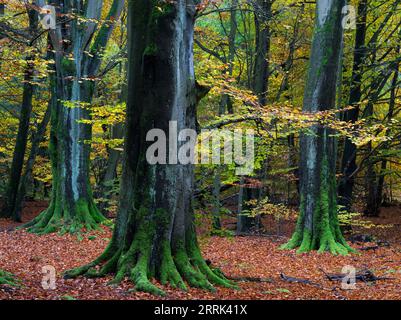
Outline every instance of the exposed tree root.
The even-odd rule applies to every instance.
[[[283,249],[294,249],[298,248],[297,253],[305,253],[316,250],[320,253],[329,252],[334,255],[346,255],[357,252],[353,248],[348,245],[342,234],[338,218],[337,195],[336,181],[332,166],[329,161],[326,154],[322,161],[322,165],[320,169],[320,186],[303,186],[313,190],[304,191],[301,197],[301,201],[300,214],[294,235],[288,243],[281,247]],[[313,194],[313,199],[304,193]]]
[[[58,232],[62,234],[69,233],[73,234],[81,231],[84,229],[87,231],[98,230],[100,224],[106,220],[96,207],[93,201],[80,200],[75,204],[73,209],[69,209],[58,204],[51,203],[48,209],[44,211],[38,216],[30,222],[22,226],[21,228],[26,228],[29,232],[39,234],[48,234]]]
[[[295,278],[293,277],[289,277],[282,273],[281,272],[280,276],[282,280],[287,282],[294,283],[298,283],[305,284],[313,286],[320,288],[322,288],[323,287],[319,284],[318,284],[306,279]]]
[[[135,285],[135,291],[139,291],[161,296],[165,296],[165,292],[150,281],[153,279],[158,280],[163,285],[169,285],[174,288],[180,289],[186,291],[188,286],[212,291],[215,291],[214,285],[230,288],[238,288],[234,283],[226,278],[220,271],[212,269],[204,260],[198,247],[196,244],[184,246],[178,245],[173,254],[169,242],[165,241],[161,247],[162,252],[160,261],[156,262],[152,261],[153,256],[151,246],[148,246],[143,237],[141,242],[134,241],[129,249],[124,252],[112,243],[100,257],[88,265],[65,272],[65,278],[75,278],[82,275],[88,277],[102,277],[110,274],[114,274],[114,278],[110,284],[116,284],[128,277]]]
[[[395,280],[395,278],[385,277],[379,277],[375,276],[373,272],[371,270],[363,269],[365,270],[358,271],[355,276],[355,280],[357,281],[364,282],[374,282],[382,280]],[[327,274],[324,270],[320,269],[325,275],[329,281],[343,281],[344,279],[344,274]]]
[[[341,234],[337,233],[337,236],[334,236],[330,230],[323,232],[323,234],[319,236],[312,237],[310,232],[306,231],[296,231],[290,241],[282,246],[281,247],[282,250],[292,250],[298,248],[297,253],[301,254],[316,250],[320,253],[329,252],[334,255],[347,255],[350,253],[356,253],[356,250],[349,246],[346,241]]]

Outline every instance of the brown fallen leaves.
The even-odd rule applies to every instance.
[[[259,300],[286,299],[401,299],[401,244],[391,243],[390,247],[381,247],[376,250],[363,251],[360,255],[353,255],[345,257],[334,257],[328,254],[311,253],[299,255],[292,251],[282,251],[277,248],[286,240],[284,238],[252,237],[222,238],[216,237],[202,239],[201,243],[205,259],[208,259],[230,277],[253,281],[239,283],[241,290],[233,290],[220,288],[214,293],[191,289],[187,292],[166,288],[167,299],[255,299]],[[101,232],[86,234],[81,237],[67,235],[54,235],[39,236],[20,231],[4,231],[9,222],[1,221],[0,225],[3,229],[0,233],[0,269],[14,273],[22,282],[22,287],[18,288],[0,286],[0,299],[132,299],[160,299],[148,294],[128,291],[134,286],[128,281],[116,286],[108,286],[107,282],[112,278],[92,279],[81,278],[72,280],[63,280],[62,273],[66,270],[89,262],[98,256],[104,250],[111,236],[111,231],[106,228]],[[341,273],[343,266],[352,266],[359,270],[370,269],[377,277],[387,277],[393,279],[367,283],[357,283],[355,290],[342,290],[340,282],[329,281],[324,273]],[[46,266],[53,266],[57,274],[55,290],[44,290],[41,283],[43,277],[42,268]],[[305,279],[315,285],[284,281],[281,274],[295,278]],[[356,248],[373,244],[354,244]],[[272,281],[257,282],[258,278],[267,279]]]

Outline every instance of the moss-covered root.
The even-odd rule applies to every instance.
[[[96,207],[92,200],[88,201],[84,200],[78,200],[73,206],[72,210],[57,204],[52,203],[48,209],[44,211],[37,217],[30,222],[21,227],[27,229],[29,232],[37,234],[48,234],[58,232],[62,234],[69,233],[74,234],[80,232],[84,229],[87,231],[98,230],[100,224],[106,220],[106,219]]]
[[[187,287],[186,282],[189,286],[211,291],[215,290],[213,285],[223,286],[230,288],[237,288],[234,284],[225,278],[222,274],[211,269],[202,258],[199,250],[196,246],[189,250],[182,247],[176,251],[173,258],[170,243],[166,241],[161,247],[160,258],[157,264],[151,263],[152,252],[148,242],[143,237],[141,242],[134,241],[129,250],[124,253],[111,244],[104,254],[95,261],[85,266],[65,272],[65,278],[74,278],[82,275],[88,277],[102,277],[108,274],[114,274],[114,278],[110,284],[116,284],[128,277],[135,285],[135,291],[147,292],[154,295],[165,296],[165,292],[154,284],[153,285],[152,280],[158,280],[163,285],[169,285],[174,288],[180,289],[186,291]]]
[[[311,233],[306,230],[302,231],[296,231],[290,241],[279,248],[285,250],[292,250],[298,248],[297,253],[301,254],[316,250],[320,253],[329,252],[334,255],[347,255],[351,253],[355,253],[356,251],[346,243],[345,239],[341,236],[335,237],[331,231],[324,232],[320,237],[313,237]]]
[[[18,281],[13,274],[0,270],[0,285],[6,285],[14,287],[18,287],[19,285]]]

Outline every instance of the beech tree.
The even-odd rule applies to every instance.
[[[301,174],[300,179],[301,199],[300,214],[293,238],[282,248],[287,249],[299,248],[299,253],[315,250],[320,252],[329,251],[334,254],[347,254],[352,250],[345,240],[341,232],[338,220],[337,191],[336,184],[336,164],[337,146],[336,139],[333,135],[334,131],[323,124],[317,124],[310,128],[311,133],[305,133],[301,135],[300,147],[301,151],[300,168]],[[342,11],[345,1],[337,0],[317,0],[315,28],[308,77],[305,91],[303,113],[314,113],[334,109],[336,102],[336,86],[341,56],[341,50],[343,38]]]
[[[19,121],[19,125],[12,163],[10,171],[7,189],[4,206],[0,212],[0,216],[8,218],[11,217],[16,221],[20,221],[19,215],[15,214],[15,209],[20,181],[24,163],[24,157],[27,145],[29,133],[29,126],[31,117],[33,97],[35,89],[34,78],[35,73],[33,60],[35,56],[31,53],[25,58],[26,62],[26,66],[24,73],[23,95]],[[26,3],[26,9],[29,20],[29,33],[34,35],[37,31],[38,23],[38,16],[37,11],[33,9]],[[0,15],[4,13],[4,3],[0,9]],[[34,40],[29,43],[33,45]]]
[[[147,133],[154,128],[169,132],[169,121],[177,121],[178,132],[184,129],[196,129],[196,104],[199,98],[196,87],[193,64],[193,34],[197,0],[180,0],[169,3],[156,0],[138,0],[129,2],[129,49],[127,115],[123,173],[120,192],[121,198],[113,237],[108,247],[100,257],[86,266],[67,272],[66,277],[73,277],[84,274],[88,276],[103,276],[110,273],[115,273],[114,282],[120,282],[127,276],[134,282],[137,290],[160,294],[164,292],[150,282],[150,278],[156,278],[163,284],[170,284],[174,287],[185,289],[185,280],[190,286],[212,290],[212,285],[233,286],[219,272],[210,268],[203,258],[199,248],[195,231],[192,201],[194,186],[194,169],[192,164],[164,165],[160,164],[150,165],[146,158],[147,149],[152,143],[146,141]],[[94,268],[100,264],[100,270]]]
[[[114,29],[114,22],[120,16],[125,0],[114,0],[105,21],[99,29],[99,22],[102,12],[103,1],[93,0],[85,1],[64,1],[56,4],[57,18],[55,28],[49,30],[52,48],[55,56],[56,79],[55,81],[57,101],[52,110],[50,145],[49,149],[52,165],[52,172],[53,180],[51,200],[49,208],[25,226],[32,232],[43,233],[49,233],[61,230],[67,232],[75,232],[84,227],[88,230],[95,228],[104,218],[95,205],[89,181],[89,167],[90,145],[84,142],[91,140],[91,126],[81,121],[90,118],[89,106],[94,94],[96,79],[102,60],[102,54]],[[44,0],[36,2],[42,9],[45,4]]]

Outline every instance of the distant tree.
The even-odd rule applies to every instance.
[[[270,21],[272,18],[272,8],[273,0],[258,0],[251,2],[254,12],[255,34],[255,60],[252,71],[252,91],[257,96],[260,106],[265,106],[267,103],[269,77],[270,68],[269,57],[271,45],[271,38]],[[251,216],[242,212],[249,211],[250,207],[247,203],[252,200],[261,198],[264,194],[263,188],[252,186],[246,186],[246,179],[243,177],[240,182],[239,202],[238,206],[237,229],[237,234],[244,234],[248,233],[254,229],[259,229],[260,225],[260,216]],[[261,170],[258,170],[257,175],[259,179],[265,180],[268,163],[266,159]]]

